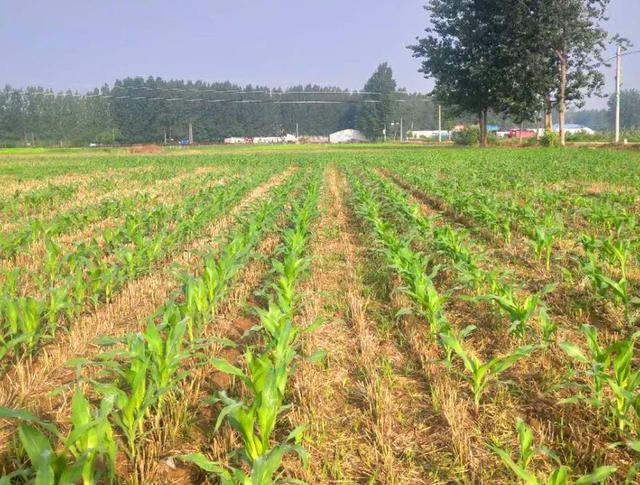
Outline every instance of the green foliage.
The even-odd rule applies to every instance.
[[[540,139],[540,145],[547,147],[556,147],[560,146],[560,142],[559,138],[557,134],[554,130],[545,130],[544,134]]]
[[[394,110],[396,82],[393,78],[393,71],[387,63],[382,63],[377,69],[365,85],[363,91],[367,93],[377,93],[375,94],[366,94],[363,101],[359,104],[356,122],[357,128],[363,132],[369,139],[374,140],[381,139],[383,135],[383,129],[390,130],[391,116]]]
[[[636,436],[640,436],[640,416],[638,412],[640,384],[640,368],[634,368],[633,358],[635,342],[640,336],[640,332],[636,332],[628,339],[622,339],[604,347],[598,340],[597,330],[592,325],[582,325],[581,330],[586,337],[589,354],[585,354],[578,345],[568,342],[560,342],[560,347],[571,357],[587,369],[580,371],[588,377],[587,387],[574,382],[572,387],[585,388],[589,391],[585,394],[581,392],[571,398],[565,399],[561,402],[570,403],[584,401],[597,408],[605,407],[609,410],[612,421],[619,432],[624,433],[629,427]],[[605,393],[605,389],[609,389],[609,393]]]
[[[551,450],[543,449],[539,450],[533,447],[533,432],[522,420],[518,419],[516,426],[518,436],[519,450],[517,461],[513,460],[511,453],[494,445],[489,448],[497,455],[518,480],[528,485],[567,485],[571,484],[578,485],[583,485],[601,483],[617,471],[617,467],[611,466],[602,466],[595,468],[592,473],[576,477],[572,480],[570,476],[570,469],[566,466],[561,464],[558,458]],[[531,460],[538,454],[548,455],[559,464],[548,476],[546,480],[541,481],[537,474],[528,470]]]
[[[449,348],[459,356],[463,363],[466,371],[464,375],[470,386],[473,394],[476,411],[479,411],[482,396],[492,382],[499,382],[499,378],[500,374],[512,367],[516,362],[531,353],[536,348],[533,346],[528,346],[520,347],[510,354],[500,357],[496,357],[484,363],[478,357],[464,349],[459,339],[455,335],[442,333],[440,337],[442,344],[445,348]]]
[[[20,442],[29,459],[29,466],[18,470],[0,479],[0,483],[10,483],[11,478],[18,477],[33,480],[36,484],[71,485],[80,481],[85,485],[93,485],[99,483],[114,483],[117,448],[112,429],[108,419],[113,407],[113,401],[107,398],[102,401],[99,409],[94,409],[78,387],[72,397],[71,429],[65,437],[54,425],[40,419],[26,411],[17,411],[0,407],[0,418],[20,421],[18,432]],[[53,442],[48,436],[54,437]]]
[[[456,145],[470,146],[477,146],[480,141],[480,129],[476,126],[468,126],[463,129],[452,134],[452,139]]]
[[[273,279],[270,285],[267,308],[255,307],[261,323],[254,329],[265,340],[263,345],[248,348],[244,354],[246,371],[222,359],[214,357],[210,362],[217,370],[237,378],[243,386],[242,398],[229,397],[225,391],[219,392],[212,402],[220,402],[223,406],[216,423],[216,431],[225,421],[239,434],[243,445],[240,457],[251,473],[247,474],[242,467],[235,467],[228,470],[219,463],[211,461],[201,454],[181,456],[183,460],[193,462],[204,470],[214,474],[224,483],[235,483],[268,485],[277,481],[277,474],[285,454],[294,452],[306,463],[307,456],[300,444],[304,428],[300,427],[291,431],[284,441],[274,443],[277,419],[285,408],[284,402],[287,383],[297,354],[299,329],[293,323],[297,298],[296,286],[309,261],[304,255],[310,235],[310,224],[317,215],[318,183],[312,182],[303,188],[303,201],[293,200],[289,227],[285,228],[282,234],[282,242],[276,252],[280,257],[272,262]]]

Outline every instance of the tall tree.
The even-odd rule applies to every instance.
[[[389,126],[394,109],[396,85],[391,67],[386,63],[382,63],[377,69],[364,86],[364,98],[359,106],[356,122],[358,128],[370,139],[378,139],[383,135],[383,131]]]
[[[427,37],[418,38],[418,44],[409,46],[415,57],[423,60],[420,70],[426,77],[435,79],[435,87],[433,93],[437,99],[446,104],[450,111],[477,113],[479,121],[482,145],[487,146],[487,116],[490,108],[495,105],[498,88],[495,77],[496,71],[494,61],[500,46],[495,17],[505,6],[493,0],[482,1],[474,0],[431,0],[425,8],[430,16],[430,25],[426,28]]]
[[[559,114],[561,143],[565,141],[565,119],[568,103],[580,104],[586,97],[599,92],[603,85],[603,76],[599,69],[608,36],[602,25],[606,17],[606,9],[610,0],[517,0],[506,7],[501,0],[431,0],[426,8],[430,15],[431,24],[427,29],[428,36],[411,48],[415,57],[423,59],[421,70],[425,75],[436,79],[435,94],[445,102],[458,106],[461,111],[478,112],[482,129],[489,108],[504,114],[516,121],[532,120],[543,106],[546,111],[546,127],[551,128],[551,109],[556,106]]]
[[[559,118],[560,144],[565,145],[565,125],[567,106],[570,102],[580,102],[586,97],[600,92],[604,84],[604,76],[599,69],[603,63],[602,56],[608,36],[602,25],[606,20],[606,10],[610,0],[532,0],[534,19],[543,26],[538,48],[548,55],[550,60],[554,60],[557,71],[557,82],[556,101]]]

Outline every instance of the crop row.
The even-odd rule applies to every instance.
[[[267,170],[225,186],[202,190],[199,194],[185,198],[182,210],[169,211],[161,208],[156,212],[158,220],[153,220],[145,227],[156,230],[149,231],[133,218],[116,233],[112,233],[112,240],[127,245],[120,248],[112,260],[97,259],[90,256],[95,253],[102,253],[103,249],[95,242],[64,255],[54,254],[51,259],[50,272],[51,282],[58,283],[39,297],[19,296],[18,289],[19,272],[10,272],[0,295],[0,340],[3,363],[7,364],[6,356],[18,357],[34,352],[44,337],[52,338],[65,322],[70,322],[89,305],[94,308],[104,302],[108,302],[126,282],[152,270],[157,262],[206,230],[211,221],[232,208],[249,189],[267,178],[273,171]],[[61,279],[56,278],[58,270],[63,265],[67,270]],[[150,220],[148,214],[139,216]],[[166,226],[172,220],[172,226]]]
[[[528,205],[521,206],[511,201],[479,196],[474,190],[462,191],[454,185],[448,186],[429,174],[422,172],[416,174],[403,173],[403,178],[430,196],[443,201],[455,211],[469,217],[481,226],[491,229],[496,236],[501,235],[504,242],[510,244],[512,231],[516,230],[526,237],[537,260],[544,262],[546,269],[551,270],[551,263],[564,264],[569,268],[560,267],[559,272],[565,279],[584,278],[590,282],[595,297],[609,302],[623,311],[626,325],[631,326],[637,317],[635,313],[640,301],[633,293],[634,289],[627,270],[637,256],[637,248],[640,241],[634,237],[621,237],[622,230],[620,224],[635,224],[635,218],[625,219],[619,223],[612,223],[611,232],[605,235],[596,236],[588,233],[582,233],[574,243],[579,249],[566,251],[556,247],[559,240],[568,236],[560,215],[554,211],[539,213]],[[552,258],[554,251],[558,253],[557,261]]]
[[[482,359],[463,341],[474,330],[474,326],[459,329],[453,328],[446,317],[447,296],[439,293],[435,280],[437,272],[427,257],[412,248],[411,235],[408,240],[400,238],[392,223],[382,216],[384,209],[379,189],[369,188],[354,176],[350,175],[358,214],[367,222],[380,246],[389,267],[399,276],[403,283],[402,291],[412,300],[412,309],[401,310],[400,314],[413,312],[428,325],[431,340],[441,348],[443,362],[442,371],[458,373],[468,383],[477,413],[481,411],[482,399],[490,388],[501,381],[500,376],[520,360],[525,367],[531,354],[550,344],[557,345],[575,362],[573,375],[568,377],[562,387],[574,389],[575,397],[564,399],[565,403],[579,401],[595,409],[607,410],[600,416],[612,429],[616,429],[622,446],[626,446],[631,453],[638,450],[640,431],[640,409],[638,395],[640,388],[640,371],[634,358],[635,343],[639,334],[602,346],[597,343],[597,331],[589,325],[582,327],[590,352],[583,352],[579,345],[573,343],[548,341],[541,345],[522,346],[504,355]],[[509,312],[512,319],[511,333],[518,335],[518,326],[531,316],[524,304],[521,313],[493,295],[490,300]],[[615,467],[599,467],[592,474],[576,478],[574,483],[594,483],[617,471]],[[429,222],[417,216],[416,207],[404,206],[403,212],[416,221],[417,228],[407,230],[408,234],[429,230]],[[550,477],[551,483],[569,483],[569,467],[561,465]],[[466,267],[467,272],[474,263],[465,250],[457,251],[458,264],[454,268]],[[530,475],[530,483],[537,483],[539,473],[528,471],[526,465],[518,472],[507,463],[510,468],[521,478],[525,472]],[[387,187],[386,198],[397,198],[393,205],[396,210],[404,205]],[[635,478],[639,463],[628,470],[629,484]],[[582,383],[586,372],[586,391]],[[453,248],[449,244],[445,251],[449,251]]]
[[[220,251],[214,251],[205,257],[202,269],[197,275],[184,274],[182,288],[176,292],[150,317],[145,332],[128,335],[121,339],[100,338],[100,345],[116,346],[114,350],[105,352],[90,360],[75,361],[73,365],[96,367],[100,370],[87,380],[93,394],[101,396],[100,406],[93,407],[80,388],[75,391],[71,413],[72,429],[65,435],[55,426],[24,411],[1,409],[0,414],[3,418],[17,420],[20,441],[27,452],[28,461],[10,475],[44,480],[50,475],[56,483],[73,483],[81,479],[84,484],[115,480],[118,436],[122,436],[129,459],[135,464],[149,427],[168,419],[166,405],[168,397],[180,391],[180,383],[188,378],[194,365],[206,365],[209,357],[201,351],[208,345],[202,338],[204,326],[215,323],[216,308],[247,261],[263,235],[272,228],[285,201],[295,189],[301,177],[297,175],[286,183],[273,189],[264,201],[247,211]],[[50,460],[42,461],[43,455],[50,455]]]

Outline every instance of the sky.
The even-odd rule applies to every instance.
[[[270,0],[184,0],[180,2],[165,0],[0,0],[0,48],[3,53],[0,70],[0,85],[8,84],[17,87],[36,85],[59,90],[68,88],[82,92],[127,76],[159,76],[166,79],[229,81],[243,85],[256,84],[279,87],[310,83],[360,90],[379,63],[389,62],[400,86],[414,92],[428,92],[432,84],[418,72],[419,62],[406,47],[421,35],[427,23],[426,0]],[[628,38],[640,49],[640,0],[611,0],[609,29]],[[625,58],[625,87],[640,88],[640,58],[640,54]],[[606,68],[608,91],[612,89],[614,71]],[[588,107],[602,107],[606,102],[595,100]]]

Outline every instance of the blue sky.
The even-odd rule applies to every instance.
[[[374,1],[368,0],[274,0],[270,1],[246,0],[187,0],[180,2],[161,0],[113,0],[109,1],[75,0],[0,0],[0,44],[3,54],[0,83],[21,87],[35,84],[56,89],[70,88],[81,91],[127,76],[148,75],[183,79],[217,81],[229,80],[241,84],[262,84],[285,87],[290,85],[312,83],[359,89],[380,62],[388,61],[394,69],[399,85],[413,91],[427,92],[431,84],[417,72],[419,65],[406,48],[425,27],[427,19],[423,0]],[[630,38],[640,49],[640,0],[610,0],[610,29]],[[640,87],[640,54],[625,59],[626,87]],[[613,72],[611,68],[607,73],[611,87]],[[603,105],[595,100],[591,106]]]

